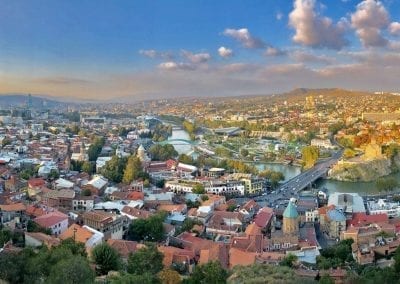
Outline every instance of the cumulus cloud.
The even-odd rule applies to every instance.
[[[286,55],[286,51],[283,50],[275,47],[268,47],[265,51],[265,53],[263,53],[267,56],[271,56],[273,57],[277,56],[281,56]]]
[[[187,63],[180,62],[168,61],[169,62],[164,62],[159,64],[158,67],[161,70],[171,71],[182,70],[195,70],[195,66],[192,65]]]
[[[292,57],[295,61],[303,63],[311,63],[328,64],[332,64],[334,61],[334,59],[324,55],[317,55],[301,51],[296,51],[290,54],[291,59]]]
[[[157,58],[169,59],[173,58],[173,57],[172,53],[168,52],[160,52],[153,49],[149,49],[145,50],[141,49],[143,50],[139,50],[139,54],[152,59]]]
[[[392,22],[389,27],[389,32],[393,35],[400,36],[400,23],[398,22]]]
[[[211,59],[211,55],[208,53],[193,53],[189,51],[186,50],[182,50],[182,56],[189,61],[194,64],[206,63],[207,62]]]
[[[247,28],[237,29],[233,29],[229,28],[224,30],[223,34],[226,36],[233,38],[238,41],[246,48],[254,49],[267,47],[266,46],[266,44],[262,40],[251,35]]]
[[[348,42],[344,36],[346,30],[346,26],[343,20],[339,22],[335,25],[330,18],[322,16],[317,12],[315,10],[316,0],[295,0],[293,10],[289,15],[289,25],[295,30],[295,34],[293,37],[294,42],[307,46],[318,48],[327,48],[339,50],[348,44]]]
[[[281,20],[283,17],[284,16],[283,13],[279,12],[276,13],[276,18],[277,20]]]
[[[226,58],[230,57],[234,54],[233,53],[232,49],[227,48],[223,46],[222,46],[218,49],[218,53],[221,57]]]
[[[386,46],[388,42],[386,38],[382,34],[382,29],[386,29],[389,24],[389,17],[388,13],[386,9],[383,5],[381,1],[369,0],[365,0],[358,4],[355,12],[351,16],[351,25],[355,30],[360,40],[365,47],[375,47]]]

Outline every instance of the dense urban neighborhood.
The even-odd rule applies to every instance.
[[[25,96],[25,103],[17,107],[3,108],[1,117],[0,192],[0,278],[11,283],[41,282],[58,283],[152,283],[242,283],[245,275],[268,282],[269,278],[283,282],[364,283],[371,280],[397,281],[400,264],[400,198],[397,194],[400,128],[395,112],[400,105],[399,97],[389,94],[354,93],[342,90],[298,90],[280,97],[197,101],[179,110],[174,101],[148,102],[138,105],[93,106],[68,104],[65,111],[47,109],[46,101],[34,106],[32,96]],[[360,185],[359,191],[331,191],[318,185],[325,178],[342,180]],[[287,167],[298,167],[301,171],[289,177],[269,167],[278,164]],[[375,193],[364,195],[363,183],[374,180]],[[354,100],[365,107],[352,108]],[[375,111],[387,108],[391,113]]]

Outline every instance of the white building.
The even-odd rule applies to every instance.
[[[367,203],[367,207],[370,215],[383,214],[387,214],[389,218],[390,217],[394,218],[400,216],[400,207],[399,203],[392,203],[388,202],[384,199],[380,199],[377,201],[370,201]]]
[[[208,193],[222,195],[244,195],[245,193],[245,186],[243,182],[239,181],[231,181],[217,180],[213,180],[205,184],[205,191]]]

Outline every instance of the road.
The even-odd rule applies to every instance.
[[[293,197],[297,197],[300,191],[301,191],[309,186],[318,179],[325,175],[332,166],[339,160],[342,155],[343,151],[341,150],[334,153],[332,157],[318,163],[312,168],[291,179],[269,194],[265,195],[255,198],[256,201],[262,202],[266,202],[272,204],[276,203],[280,200],[287,200]]]

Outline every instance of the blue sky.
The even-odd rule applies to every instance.
[[[123,97],[154,98],[185,96],[203,96],[265,94],[286,91],[296,87],[338,87],[356,89],[398,91],[398,84],[400,56],[400,1],[350,0],[333,1],[323,0],[186,1],[84,0],[53,1],[47,0],[0,0],[0,93],[20,92],[93,99],[119,99]]]

